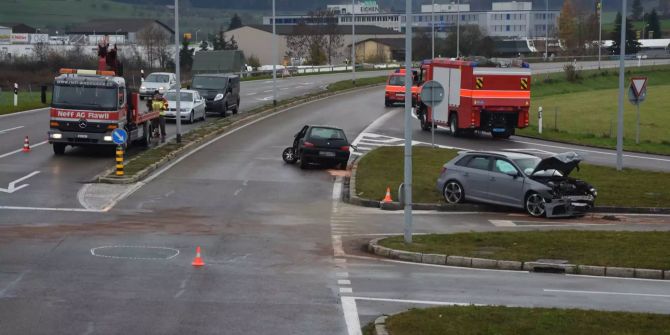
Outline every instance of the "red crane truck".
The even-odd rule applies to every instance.
[[[507,138],[514,134],[516,128],[526,128],[529,124],[529,120],[531,73],[529,68],[510,68],[478,67],[476,62],[444,59],[435,59],[422,62],[420,75],[423,82],[433,80],[439,82],[443,87],[445,92],[444,99],[435,109],[431,108],[422,103],[418,103],[417,114],[422,130],[430,130],[432,126],[445,126],[449,128],[453,137],[478,131],[490,132],[494,138]]]
[[[52,101],[50,112],[50,129],[48,133],[48,139],[56,155],[62,155],[68,145],[73,146],[114,146],[111,133],[116,128],[126,129],[128,136],[127,144],[132,141],[136,141],[146,145],[150,144],[154,126],[154,122],[158,117],[159,112],[150,111],[147,105],[141,102],[138,92],[132,93],[127,89],[125,79],[116,75],[115,71],[60,69],[60,76],[55,78]]]

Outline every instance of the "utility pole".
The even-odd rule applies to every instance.
[[[546,0],[545,3],[546,6],[545,11],[545,60],[548,60],[549,57],[548,52],[548,31],[549,13],[548,0]]]
[[[620,54],[619,77],[618,117],[617,134],[617,147],[616,145],[617,153],[617,170],[620,171],[623,169],[623,137],[624,127],[623,123],[625,90],[624,83],[625,74],[626,34],[627,0],[622,0],[621,32],[620,41]]]
[[[431,25],[432,29],[431,54],[431,61],[435,61],[435,21],[434,8],[435,4],[434,0],[432,0],[431,13]],[[432,121],[431,124],[431,147],[435,147],[434,133],[435,129],[435,128]],[[427,119],[427,115],[424,115],[424,119]],[[431,90],[431,95],[433,94],[433,90]],[[432,110],[434,116],[434,107]],[[435,118],[431,117],[431,121]]]
[[[404,235],[404,239],[405,243],[412,243],[412,236],[413,232],[412,221],[412,129],[411,125],[412,115],[412,96],[411,92],[412,74],[412,20],[411,16],[412,10],[412,0],[406,0],[406,20],[405,43],[405,119],[404,130],[405,135],[404,156]]]
[[[278,55],[276,35],[276,17],[275,4],[275,0],[272,0],[272,43],[273,71],[273,106],[276,107],[277,105],[277,99],[276,68],[276,64],[278,59]]]
[[[351,19],[352,17],[352,49],[351,54],[352,62],[351,60],[352,68],[352,82],[355,87],[356,77],[356,68],[355,70],[356,62],[356,56],[355,29],[355,5],[354,0],[352,0]]]
[[[460,11],[460,0],[457,0],[457,49],[456,58],[459,58],[460,56]]]
[[[181,87],[180,70],[180,58],[179,41],[180,37],[179,28],[179,7],[178,0],[175,0],[175,9],[174,13],[175,19],[175,56],[176,78],[177,81],[176,92],[176,142],[181,144],[181,126],[180,91]]]
[[[598,8],[599,28],[599,33],[598,54],[598,68],[600,71],[601,67],[601,63],[602,43],[602,17],[603,1],[605,0],[599,0],[598,3]]]

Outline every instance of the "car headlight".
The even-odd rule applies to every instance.
[[[159,87],[158,91],[159,90],[160,91],[164,91],[165,90],[164,87]]]
[[[222,99],[223,99],[223,97],[224,95],[220,93],[216,95],[214,99],[214,101],[218,101]]]
[[[597,197],[597,190],[595,188],[591,188],[590,191],[593,195],[595,197]]]
[[[60,139],[62,138],[62,134],[58,133],[53,133],[55,134],[51,134],[51,137],[54,139]]]
[[[107,142],[111,142],[112,140],[112,136],[105,136],[104,135],[103,140]]]
[[[140,89],[140,90],[145,91],[146,91],[146,87],[145,86],[141,86]]]

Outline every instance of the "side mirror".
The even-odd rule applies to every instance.
[[[514,178],[515,179],[519,177],[520,175],[518,171],[510,171],[506,172],[506,174]]]

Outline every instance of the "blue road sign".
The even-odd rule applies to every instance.
[[[112,139],[115,144],[119,145],[124,144],[127,140],[128,136],[127,132],[123,129],[116,128],[112,133]]]

